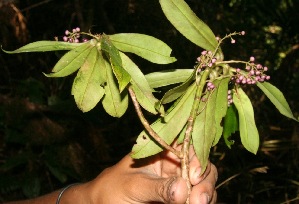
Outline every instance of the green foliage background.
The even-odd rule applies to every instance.
[[[131,105],[124,117],[120,119],[112,118],[99,107],[85,114],[78,110],[69,92],[73,78],[60,79],[46,78],[41,72],[49,73],[62,53],[36,53],[17,55],[8,55],[0,52],[0,202],[37,196],[53,190],[72,182],[90,180],[106,167],[116,162],[129,151],[142,128]],[[130,56],[144,73],[179,67],[193,68],[196,57],[202,52],[173,28],[163,14],[158,1],[136,0],[70,0],[60,1],[56,0],[44,1],[28,0],[24,1],[10,0],[1,0],[0,5],[0,42],[6,50],[13,50],[27,43],[40,40],[51,40],[55,37],[62,38],[65,30],[79,26],[81,30],[109,34],[130,32],[151,35],[166,42],[173,50],[173,55],[178,59],[176,63],[168,65],[154,65],[138,57]],[[218,184],[225,183],[218,188],[218,203],[282,203],[299,196],[299,156],[298,152],[299,144],[298,124],[282,116],[257,88],[248,88],[246,90],[254,105],[256,121],[262,141],[257,156],[252,155],[243,149],[237,135],[233,138],[236,142],[230,151],[222,140],[211,152],[211,160],[218,166],[219,176]],[[251,56],[255,56],[256,60],[270,68],[271,82],[283,92],[288,101],[295,116],[299,114],[298,100],[299,36],[299,14],[297,10],[299,2],[290,0],[265,0],[257,1],[235,0],[218,1],[186,0],[193,11],[210,26],[214,33],[221,36],[231,32],[245,30],[247,35],[237,38],[237,44],[226,43],[223,48],[226,59],[247,59]],[[259,173],[268,168],[268,173]]]

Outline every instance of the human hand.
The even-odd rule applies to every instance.
[[[93,203],[109,204],[112,203],[139,203],[153,203],[157,202],[168,203],[185,203],[188,196],[188,193],[186,181],[180,177],[181,173],[180,161],[175,155],[170,152],[165,151],[155,156],[142,159],[134,160],[128,155],[115,165],[105,170],[94,180],[86,184]],[[192,187],[190,198],[190,204],[197,204],[216,203],[217,193],[216,195],[215,186],[217,179],[217,169],[213,164],[209,163],[204,173],[201,176],[201,167],[192,146],[190,148],[190,169],[189,174]]]

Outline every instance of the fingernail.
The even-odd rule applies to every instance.
[[[168,195],[170,200],[173,201],[175,200],[175,193],[177,186],[177,179],[174,177],[171,181],[169,186],[168,187]]]
[[[209,195],[206,193],[202,193],[199,197],[200,204],[208,204],[209,202]]]
[[[197,169],[196,167],[195,174],[196,172],[198,179],[201,175],[201,168],[199,166]]]

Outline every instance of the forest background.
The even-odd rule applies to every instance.
[[[61,79],[46,78],[41,72],[49,73],[62,53],[57,52],[10,55],[0,52],[0,202],[38,196],[74,182],[92,179],[105,168],[112,165],[130,151],[138,134],[143,129],[131,105],[123,118],[111,118],[100,106],[87,113],[82,113],[76,106],[73,98],[69,92],[74,75]],[[179,67],[192,68],[201,50],[182,36],[167,20],[162,12],[158,1],[138,0],[43,0],[0,0],[0,44],[7,50],[13,50],[28,43],[40,40],[54,40],[57,36],[61,41],[65,30],[80,27],[82,31],[109,34],[130,32],[151,35],[166,42],[173,50],[173,55],[178,61],[169,65],[154,65],[138,57],[130,56],[144,73]],[[299,128],[297,123],[282,116],[258,89],[247,87],[246,91],[253,102],[256,122],[261,138],[261,146],[256,156],[248,152],[240,144],[238,134],[233,136],[235,143],[230,151],[223,141],[211,150],[211,161],[217,166],[219,173],[217,187],[219,203],[287,203],[299,201]],[[222,45],[228,59],[247,59],[254,55],[257,61],[269,67],[270,82],[283,92],[295,116],[299,115],[298,99],[299,65],[299,2],[295,0],[261,0],[257,1],[237,0],[188,0],[186,1],[199,18],[206,22],[216,35],[222,36],[235,31],[246,31],[246,35],[238,38],[233,46],[229,43]]]

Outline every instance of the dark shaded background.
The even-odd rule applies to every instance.
[[[34,53],[11,55],[0,52],[0,202],[37,196],[49,192],[73,182],[86,181],[93,178],[106,167],[113,164],[130,151],[136,136],[142,129],[131,106],[125,115],[120,119],[109,117],[100,106],[85,114],[78,110],[70,93],[73,76],[62,79],[46,78],[41,72],[49,73],[63,52]],[[5,50],[13,50],[27,43],[40,40],[54,40],[54,37],[62,38],[65,30],[79,26],[81,30],[108,34],[128,32],[143,33],[159,38],[173,48],[173,54],[178,60],[175,64],[161,66],[153,64],[132,55],[133,59],[145,73],[172,68],[191,68],[201,50],[180,35],[164,17],[157,0],[48,0],[0,0],[0,43]],[[246,91],[253,101],[257,125],[261,135],[261,147],[256,156],[245,151],[239,142],[238,135],[233,135],[236,142],[231,151],[227,148],[222,140],[211,152],[211,160],[217,165],[219,173],[218,203],[286,203],[290,200],[298,201],[299,189],[299,176],[298,151],[299,145],[298,124],[282,116],[256,87],[247,87]],[[246,36],[236,38],[237,44],[226,43],[223,48],[226,59],[240,59],[247,60],[252,55],[261,63],[270,68],[271,82],[284,93],[296,117],[299,113],[298,101],[299,31],[299,2],[295,0],[261,0],[257,1],[239,0],[217,1],[188,0],[186,1],[198,16],[211,27],[215,34],[221,36],[231,32],[246,30]]]

